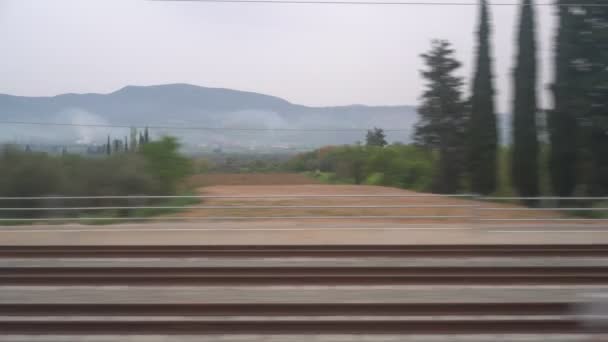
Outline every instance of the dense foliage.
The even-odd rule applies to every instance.
[[[469,138],[468,164],[470,175],[471,189],[474,193],[487,194],[494,192],[497,186],[497,166],[498,136],[497,121],[494,102],[494,90],[491,55],[490,50],[490,23],[487,0],[481,0],[479,26],[477,34],[478,43],[476,61],[476,67],[473,79],[471,100],[471,111],[468,134]]]
[[[53,156],[48,154],[19,150],[9,146],[3,148],[0,152],[0,196],[7,197],[92,196],[151,195],[163,195],[174,194],[177,190],[177,183],[190,172],[189,160],[178,153],[179,144],[172,138],[163,138],[162,140],[148,143],[140,152],[118,153],[98,158],[85,157],[74,155]],[[1,207],[26,207],[101,206],[125,205],[125,199],[84,199],[72,200],[68,203],[63,203],[59,200],[44,199],[34,200],[4,200]],[[4,212],[5,216],[39,216],[48,214],[43,212],[25,212],[16,213]]]
[[[423,191],[431,191],[435,170],[435,157],[424,149],[411,145],[394,144],[385,147],[365,146],[350,146],[330,147],[298,155],[287,163],[287,168],[292,171],[301,172],[310,172],[322,179],[330,182],[390,186]]]
[[[198,155],[193,159],[194,169],[195,173],[269,173],[285,171],[285,163],[293,157],[295,153],[207,153]]]
[[[549,116],[549,122],[551,145],[551,162],[552,182],[556,193],[561,196],[569,196],[575,193],[596,196],[606,195],[608,191],[608,34],[608,8],[603,6],[580,7],[567,1],[559,0],[559,25],[556,46],[555,80],[553,90],[555,106]],[[592,0],[588,4],[604,4],[606,1]]]
[[[511,173],[514,186],[521,197],[535,197],[539,195],[539,175],[538,160],[539,148],[536,117],[537,113],[537,99],[536,95],[537,77],[535,30],[534,9],[534,4],[532,0],[523,0],[521,10],[518,38],[518,50],[514,75],[514,100],[512,118],[513,116],[512,164]]]
[[[433,190],[439,193],[455,193],[461,190],[461,184],[464,168],[466,144],[467,109],[462,97],[463,79],[453,74],[462,65],[454,57],[454,52],[449,42],[441,40],[433,41],[431,49],[428,53],[421,55],[427,68],[420,73],[426,81],[426,87],[421,97],[422,103],[418,109],[419,120],[415,127],[414,140],[417,145],[430,149],[437,150],[439,155],[437,169],[437,177],[434,183]]]
[[[386,136],[383,129],[379,128],[375,128],[372,130],[368,130],[367,134],[366,135],[366,145],[369,146],[377,146],[382,147],[387,145],[388,143],[386,140]]]

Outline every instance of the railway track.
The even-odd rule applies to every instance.
[[[0,246],[0,258],[12,257],[27,258],[53,257],[58,258],[84,258],[88,257],[107,258],[177,258],[206,257],[360,257],[502,257],[510,256],[517,257],[542,256],[577,257],[608,257],[608,245],[504,245],[499,245],[218,245],[214,246],[188,245],[173,246],[153,245],[122,245],[76,246],[72,245],[34,246]]]
[[[427,258],[443,257],[468,259],[482,257],[531,258],[552,256],[563,258],[608,258],[608,245],[543,245],[513,246],[505,245],[371,246],[0,246],[0,258],[20,260],[19,266],[11,267],[9,260],[0,266],[0,333],[8,335],[29,336],[54,335],[284,335],[353,334],[380,335],[472,335],[493,334],[503,336],[539,335],[538,342],[545,336],[559,334],[596,334],[603,330],[592,330],[579,315],[583,307],[579,301],[570,299],[469,302],[409,302],[396,298],[394,303],[374,302],[363,297],[354,302],[290,302],[290,298],[284,298],[283,302],[267,301],[263,298],[254,303],[233,301],[206,303],[195,298],[189,303],[162,302],[153,297],[145,297],[145,302],[122,303],[110,297],[104,297],[104,287],[130,290],[161,288],[180,292],[180,286],[222,289],[225,285],[233,288],[231,294],[237,296],[253,288],[277,286],[292,288],[311,285],[318,289],[346,286],[352,289],[377,287],[379,292],[394,287],[412,286],[434,288],[440,291],[446,286],[465,289],[474,286],[495,289],[498,298],[505,287],[514,286],[524,290],[544,288],[608,286],[608,266],[552,267],[509,266],[495,267],[429,267],[423,266],[385,267],[332,266],[331,260],[343,258]],[[51,303],[25,299],[21,302],[5,297],[3,288],[15,291],[26,288],[32,291],[42,287],[52,289],[48,293],[53,296],[57,293],[69,298],[71,289],[85,286],[96,294],[89,301],[76,302],[53,299]],[[244,263],[238,267],[154,267],[154,262],[164,258],[233,258]],[[247,262],[257,258],[306,259],[326,260],[326,267],[246,266]],[[106,258],[106,267],[37,267],[38,259],[71,259]],[[130,258],[148,259],[150,267],[123,267],[122,263]],[[23,260],[31,260],[31,265],[23,266]]]
[[[0,305],[0,316],[5,317],[15,316],[22,317],[79,315],[84,316],[127,316],[160,317],[167,316],[200,317],[210,316],[221,317],[236,316],[257,317],[261,316],[270,317],[282,317],[296,314],[298,316],[436,316],[444,315],[459,316],[507,315],[512,316],[564,316],[572,313],[574,303],[565,302],[547,303],[468,303],[426,303],[422,304],[404,303],[335,303],[313,304],[261,303],[257,304],[104,304],[22,304]]]
[[[576,319],[538,320],[447,320],[439,322],[431,318],[426,320],[409,321],[397,320],[321,320],[309,321],[278,320],[216,321],[175,321],[171,320],[161,321],[140,320],[118,321],[84,321],[80,320],[58,321],[39,320],[33,321],[0,321],[0,330],[5,334],[14,334],[26,332],[30,334],[97,334],[143,335],[147,334],[182,335],[203,334],[207,335],[262,334],[316,335],[321,334],[483,334],[557,334],[574,334],[588,332]]]
[[[0,330],[5,333],[54,334],[131,334],[135,335],[152,334],[184,335],[197,334],[402,334],[431,334],[444,333],[453,334],[564,333],[580,333],[588,331],[576,318],[571,317],[572,303],[496,303],[474,304],[467,303],[451,304],[359,304],[327,303],[323,304],[258,304],[172,305],[134,304],[94,305],[26,305],[0,306]],[[65,320],[74,315],[75,319]]]
[[[0,285],[62,285],[66,286],[87,285],[121,285],[156,286],[160,285],[211,286],[223,285],[230,286],[275,285],[459,285],[577,285],[608,284],[608,267],[569,267],[565,268],[547,267],[502,267],[498,268],[480,267],[315,267],[255,267],[245,268],[223,267],[172,268],[152,267],[85,267],[49,268],[27,267],[25,268],[0,268]]]

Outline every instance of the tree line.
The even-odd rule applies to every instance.
[[[74,153],[74,150],[81,154],[94,155],[109,155],[127,152],[138,152],[143,146],[151,141],[148,128],[140,131],[136,127],[131,127],[129,136],[124,136],[124,139],[119,139],[113,138],[108,134],[106,143],[102,144],[76,145],[48,145],[42,144],[38,145],[32,144],[26,144],[24,148],[24,152],[40,152],[59,153],[63,155]],[[14,148],[18,145],[13,144],[9,144]]]
[[[7,208],[24,207],[28,208],[76,206],[81,207],[134,205],[125,199],[115,198],[101,198],[58,201],[44,198],[46,196],[107,196],[133,195],[174,195],[181,191],[181,183],[192,170],[191,160],[180,154],[177,139],[170,137],[164,137],[139,146],[138,150],[132,153],[118,153],[102,158],[93,158],[72,154],[53,155],[42,152],[26,151],[8,145],[0,148],[0,197],[43,197],[39,199],[4,199],[0,207]],[[58,213],[43,210],[21,211],[2,210],[1,217],[44,217]],[[65,211],[61,216],[82,214],[74,211]],[[104,215],[125,215],[126,211],[113,213],[104,212]],[[93,211],[87,216],[100,214],[100,211]],[[147,200],[156,203],[161,200]]]
[[[107,136],[107,142],[102,147],[103,151],[108,155],[115,153],[119,153],[133,151],[137,151],[150,141],[149,131],[147,127],[145,128],[143,132],[139,132],[135,127],[131,127],[130,132],[130,139],[126,136],[124,136],[124,140],[118,139],[112,139],[110,135]]]
[[[379,135],[374,136],[374,130],[369,132],[365,144],[338,146],[329,146],[313,151],[299,154],[285,163],[284,169],[289,171],[306,172],[312,176],[328,183],[342,183],[378,185],[405,188],[420,191],[430,191],[436,171],[435,159],[432,153],[413,145],[407,145],[398,143],[387,145],[385,141],[377,139],[382,134],[382,130],[376,130]]]
[[[548,141],[540,141],[541,111],[538,104],[536,20],[533,0],[521,0],[517,32],[517,50],[512,77],[513,95],[511,109],[512,140],[510,150],[510,179],[516,193],[524,197],[534,197],[540,194],[540,152],[543,144],[548,144],[550,181],[553,194],[566,197],[576,194],[598,196],[608,193],[608,7],[575,5],[570,1],[558,0],[556,4],[559,24],[555,36],[555,78],[551,87],[554,103],[552,108],[546,111]],[[418,146],[436,151],[438,162],[434,187],[435,192],[450,193],[467,190],[480,194],[491,194],[497,190],[499,138],[498,122],[495,107],[491,42],[491,24],[489,8],[486,0],[480,0],[475,66],[472,78],[470,96],[464,97],[464,79],[455,74],[462,65],[454,56],[454,50],[447,40],[434,40],[429,51],[421,55],[425,65],[421,73],[426,82],[419,108],[419,120],[415,126],[414,141]],[[585,1],[587,5],[602,4],[604,0]]]

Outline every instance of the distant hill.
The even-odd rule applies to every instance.
[[[388,128],[410,128],[417,119],[415,107],[409,106],[371,106],[359,105],[328,107],[311,107],[291,103],[281,98],[257,93],[218,88],[209,88],[186,84],[168,84],[151,86],[128,86],[108,94],[66,94],[50,97],[25,97],[0,94],[0,121],[53,122],[80,124],[101,124],[166,126],[245,128],[271,128],[277,131],[178,130],[155,129],[152,133],[156,135],[169,134],[179,136],[188,145],[258,148],[266,146],[285,147],[308,147],[329,144],[343,144],[365,139],[365,130],[373,127]],[[104,143],[108,134],[120,138],[129,132],[125,129],[117,129],[86,127],[66,127],[15,125],[3,125],[0,129],[0,140],[21,143],[37,142],[94,143]],[[293,129],[317,129],[349,128],[363,129],[359,132],[331,132],[289,131]],[[409,141],[411,131],[389,133],[389,139],[393,141]]]

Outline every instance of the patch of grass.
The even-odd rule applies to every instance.
[[[65,216],[70,219],[62,220],[17,220],[4,220],[0,221],[0,226],[27,225],[37,224],[54,225],[73,223],[92,225],[108,225],[129,222],[143,222],[147,218],[178,213],[188,209],[174,208],[143,208],[139,209],[105,210],[98,210],[78,213],[73,216]],[[201,199],[189,197],[180,197],[178,198],[171,198],[151,204],[138,204],[138,206],[143,206],[162,207],[166,206],[171,207],[181,207],[199,204]],[[193,191],[180,194],[185,196],[194,195]],[[143,218],[139,220],[132,220],[127,218],[132,217]],[[73,218],[81,218],[77,220]]]
[[[0,226],[17,226],[26,225],[30,225],[35,221],[23,220],[4,220],[0,221]]]
[[[163,209],[149,208],[145,208],[143,209],[137,209],[133,211],[131,216],[138,217],[148,217],[171,214],[177,213],[182,211],[184,209],[168,208]],[[200,203],[200,199],[196,198],[188,197],[182,197],[178,198],[171,198],[158,204],[153,206],[169,206],[176,207],[189,206],[194,205]],[[194,195],[194,193],[189,192],[191,193],[183,194],[185,196]]]
[[[317,172],[309,171],[302,174],[306,176],[314,179],[323,184],[355,184],[355,180],[348,178],[349,179],[338,178],[335,173],[331,172]]]

